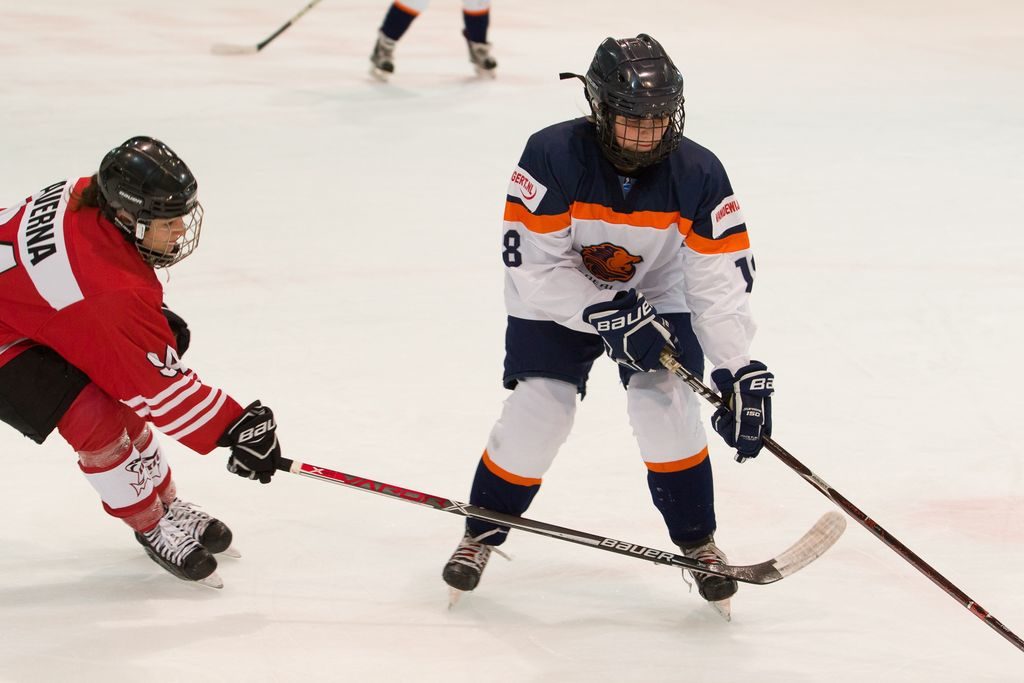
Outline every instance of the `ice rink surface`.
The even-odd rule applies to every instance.
[[[584,71],[601,39],[650,32],[664,44],[687,78],[687,134],[723,159],[746,214],[759,270],[752,304],[760,326],[754,352],[776,372],[775,438],[1019,635],[1024,633],[1024,480],[1020,349],[1024,340],[1024,241],[1019,206],[1024,184],[1024,6],[1016,0],[647,2],[496,0],[490,35],[500,67],[496,81],[476,80],[466,59],[458,0],[435,0],[398,45],[396,76],[388,86],[369,80],[367,59],[386,1],[324,1],[258,56],[218,57],[209,52],[213,42],[256,43],[301,8],[299,0],[1,2],[0,206],[10,205],[60,177],[91,174],[106,150],[134,134],[150,134],[171,144],[198,176],[206,217],[199,252],[170,272],[165,298],[193,327],[189,366],[245,403],[258,398],[274,408],[288,457],[464,501],[472,472],[506,393],[500,386],[504,313],[499,238],[505,187],[529,133],[586,110],[578,82],[558,82],[558,71]],[[514,561],[493,558],[480,589],[449,612],[440,569],[462,533],[458,517],[285,474],[263,487],[225,473],[223,452],[202,458],[164,439],[182,494],[231,524],[244,559],[221,562],[221,592],[176,581],[147,559],[126,528],[104,515],[68,448],[56,435],[41,448],[3,428],[0,544],[0,681],[525,681],[1004,682],[1024,680],[1024,656],[855,523],[826,557],[778,585],[741,587],[726,624],[685,587],[677,571],[522,533],[505,544]],[[671,550],[649,493],[613,365],[599,361],[575,428],[528,516]],[[761,561],[794,541],[831,504],[768,453],[740,467],[712,433],[721,544],[737,564]]]

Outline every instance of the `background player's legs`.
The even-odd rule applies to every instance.
[[[402,37],[416,17],[428,6],[430,0],[406,0],[402,2],[393,2],[388,9],[378,33],[378,38],[370,58],[373,65],[373,73],[382,79],[394,72],[394,51],[398,40]]]
[[[487,40],[487,33],[489,26],[491,0],[463,0],[463,11],[464,29],[463,34],[467,41],[469,50],[470,60],[480,74],[492,75],[497,64],[490,52],[491,47]]]
[[[489,13],[491,0],[463,0],[463,15],[465,31],[465,36],[468,40],[479,43],[486,43],[489,24]]]
[[[406,0],[402,2],[394,2],[390,5],[380,29],[381,34],[393,41],[399,41],[414,20],[429,4],[429,0]]]

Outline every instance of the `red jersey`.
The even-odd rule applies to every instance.
[[[174,337],[161,311],[163,291],[153,269],[143,261],[134,245],[96,207],[78,207],[78,196],[90,181],[86,178],[56,182],[15,206],[0,211],[0,367],[29,347],[38,344],[48,346],[86,374],[95,384],[166,434],[199,453],[210,453],[218,439],[243,412],[239,404],[220,389],[206,385],[178,357]]]

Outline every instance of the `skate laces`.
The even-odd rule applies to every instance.
[[[511,560],[511,556],[494,546],[482,543],[481,541],[500,532],[500,529],[494,529],[473,538],[467,534],[460,543],[449,562],[461,564],[474,568],[480,571],[487,565],[492,551],[507,560]]]
[[[703,544],[690,548],[683,548],[683,555],[706,565],[722,565],[728,562],[727,558],[724,552],[719,549],[713,539]],[[691,569],[690,572],[694,574],[696,580],[698,574],[705,577],[705,572],[696,571]]]
[[[181,566],[184,558],[199,547],[199,543],[189,534],[181,529],[166,518],[161,518],[156,527],[142,534],[150,548],[164,559],[177,566]]]
[[[201,537],[212,520],[210,515],[200,510],[198,505],[176,498],[169,506],[166,515],[175,526],[197,538]]]

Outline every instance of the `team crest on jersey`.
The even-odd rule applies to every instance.
[[[636,271],[636,264],[641,263],[644,258],[632,254],[622,247],[608,242],[604,242],[596,245],[584,246],[581,251],[583,262],[588,271],[599,279],[609,282],[627,282],[632,279]]]
[[[510,196],[519,198],[531,212],[535,212],[547,191],[546,187],[538,182],[525,170],[517,166],[511,177],[507,192]]]

